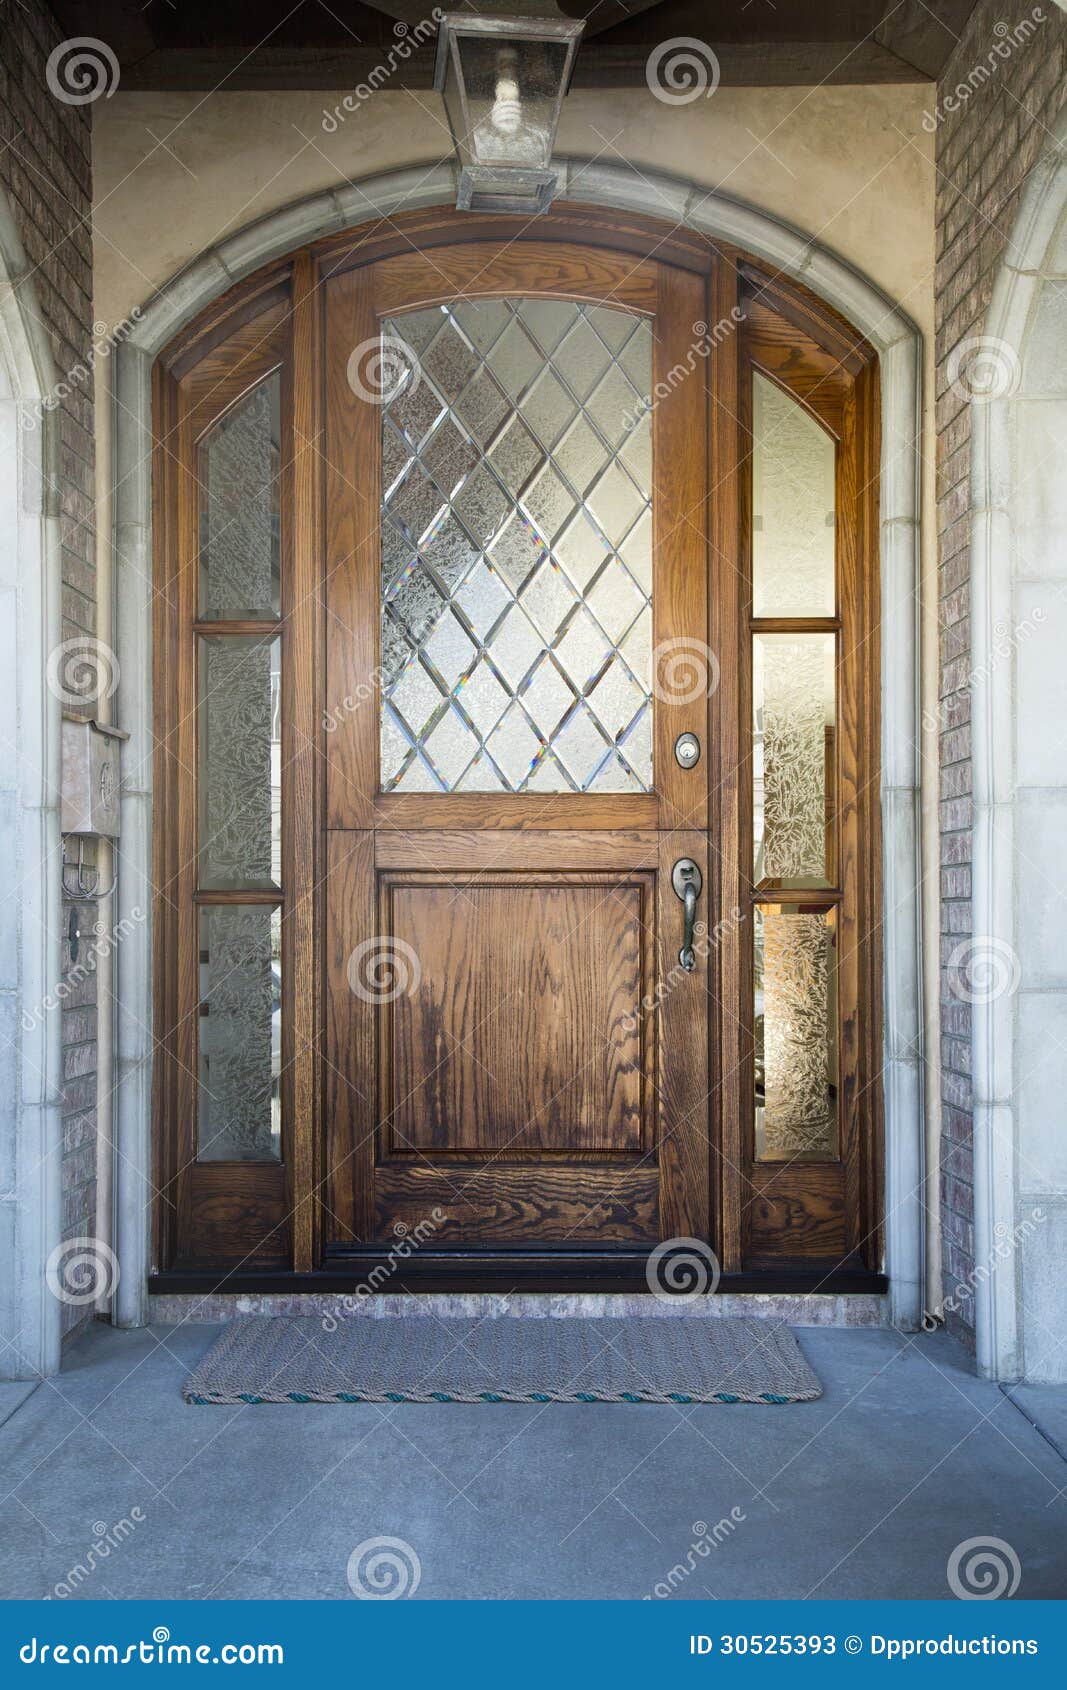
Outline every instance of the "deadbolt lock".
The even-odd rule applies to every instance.
[[[696,765],[700,757],[700,743],[696,735],[691,732],[684,732],[677,739],[674,747],[676,760],[683,769],[690,769]]]

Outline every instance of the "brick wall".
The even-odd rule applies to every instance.
[[[1001,0],[979,0],[938,88],[936,164],[938,169],[936,307],[938,525],[939,533],[942,1129],[941,1157],[944,1290],[963,1305],[947,1319],[965,1341],[973,1341],[972,1299],[958,1296],[957,1287],[970,1285],[974,1263],[971,1059],[970,1007],[956,991],[962,943],[972,936],[971,877],[971,745],[969,672],[970,414],[966,378],[950,380],[954,351],[959,359],[961,343],[980,335],[1000,262],[1005,256],[1026,178],[1050,140],[1048,132],[1064,96],[1067,19],[1053,1],[1007,9]]]
[[[9,203],[30,263],[37,303],[50,335],[57,375],[67,391],[48,422],[59,431],[64,640],[82,641],[95,635],[93,387],[90,350],[93,329],[91,248],[91,107],[66,104],[49,94],[45,69],[50,52],[64,37],[49,8],[32,0],[0,0],[0,188]],[[91,971],[64,985],[64,1236],[95,1235],[96,1096],[96,983]],[[78,907],[82,932],[92,929],[96,906],[82,904]],[[73,1305],[64,1310],[68,1329],[86,1314]],[[86,372],[64,383],[70,371]],[[64,931],[71,910],[64,906]]]

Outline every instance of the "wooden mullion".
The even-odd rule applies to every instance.
[[[285,895],[281,888],[273,887],[261,888],[237,888],[198,889],[193,895],[193,903],[198,907],[230,907],[261,906],[282,907],[285,902]]]
[[[227,637],[238,637],[271,639],[283,631],[283,620],[278,618],[270,620],[252,619],[196,620],[193,625],[193,633],[200,638]]]
[[[710,1074],[713,1102],[712,1198],[717,1252],[724,1272],[738,1271],[741,1261],[745,1151],[746,1067],[751,1042],[747,1010],[751,917],[747,910],[746,842],[751,836],[747,790],[752,754],[745,752],[748,657],[737,631],[745,626],[748,608],[741,568],[747,542],[745,504],[747,443],[743,436],[740,334],[712,337],[708,384],[710,579],[708,641],[720,664],[719,685],[708,701],[706,777],[710,783],[710,837],[718,846],[709,861],[717,865],[709,912],[713,930],[724,935],[711,957]],[[735,322],[740,298],[737,266],[730,258],[716,257],[710,277],[708,322]],[[746,910],[743,922],[733,918],[738,910]]]
[[[284,1047],[290,1080],[289,1183],[294,1271],[309,1271],[317,1264],[320,1241],[320,1133],[321,974],[317,953],[321,873],[319,824],[322,806],[321,709],[319,694],[323,648],[321,435],[321,299],[316,268],[308,254],[301,254],[294,264],[291,348],[287,382],[291,436],[291,474],[288,480],[287,569],[283,569],[283,609],[288,634],[282,679],[283,717],[282,878],[289,895],[282,925],[287,949],[282,988],[288,1010],[289,1042]]]
[[[841,627],[841,621],[838,616],[826,617],[751,617],[750,630],[752,634],[837,633]]]
[[[752,905],[776,907],[785,904],[794,904],[807,909],[827,909],[839,905],[843,900],[843,894],[840,890],[831,888],[771,888],[761,884],[752,890]]]

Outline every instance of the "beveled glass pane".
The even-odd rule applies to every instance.
[[[803,912],[786,904],[755,909],[755,1142],[758,1161],[835,1159],[838,1153],[837,1101],[838,1089],[836,912]]]
[[[797,400],[758,372],[753,373],[753,614],[758,617],[834,615],[835,606],[835,442]]]
[[[754,765],[754,870],[757,884],[803,888],[832,885],[834,869],[835,680],[835,635],[821,633],[756,635],[753,642]]]
[[[651,789],[651,434],[647,408],[651,382],[651,325],[620,308],[523,298],[460,302],[386,320],[382,332],[407,346],[416,375],[383,409],[381,781],[385,791],[634,791]]]
[[[280,373],[276,372],[258,385],[214,425],[198,446],[199,524],[199,615],[202,620],[274,618],[280,612],[279,471],[280,449]]]
[[[200,639],[198,744],[199,764],[199,882],[202,889],[262,890],[281,885],[280,806],[281,802],[280,639],[214,635]]]
[[[263,906],[203,906],[199,913],[199,1024],[198,1159],[202,1161],[280,1161],[281,1152],[281,1002],[280,909]]]

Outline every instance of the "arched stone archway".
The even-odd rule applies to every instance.
[[[912,1329],[922,1316],[923,1194],[924,1168],[920,967],[918,685],[920,335],[912,322],[877,288],[829,250],[765,213],[672,176],[572,158],[563,162],[562,198],[643,213],[731,243],[799,280],[837,309],[874,345],[880,355],[881,395],[882,772],[885,992],[886,1268],[891,1280],[890,1318]],[[118,1322],[139,1325],[145,1317],[150,1176],[151,1016],[150,938],[133,913],[150,905],[152,794],[150,384],[153,359],[182,325],[239,279],[261,265],[317,237],[400,211],[455,203],[455,172],[448,164],[390,172],[313,196],[229,236],[174,278],[140,313],[136,327],[116,352],[115,535],[122,721],[132,732],[124,777],[119,920],[130,917],[134,929],[118,956],[117,1241],[121,1270],[117,1296]]]
[[[971,688],[974,779],[973,924],[977,969],[973,973],[976,1334],[979,1368],[990,1377],[1067,1381],[1067,1342],[1063,1334],[1062,1266],[1067,1248],[1067,1154],[1062,1126],[1062,1071],[1067,1042],[1067,894],[1064,889],[1063,840],[1067,832],[1067,694],[1063,655],[1067,640],[1067,495],[1063,467],[1067,444],[1067,115],[1029,180],[995,288],[979,349],[987,371],[988,395],[972,401],[973,531],[971,581],[972,672]]]
[[[5,876],[0,934],[0,1152],[0,1378],[33,1379],[59,1371],[62,1305],[46,1286],[45,1264],[61,1235],[61,1007],[55,993],[61,979],[60,762],[60,702],[46,686],[47,663],[60,638],[60,576],[54,414],[43,402],[56,384],[51,352],[35,303],[32,273],[4,196],[0,192],[0,809],[5,843]]]

